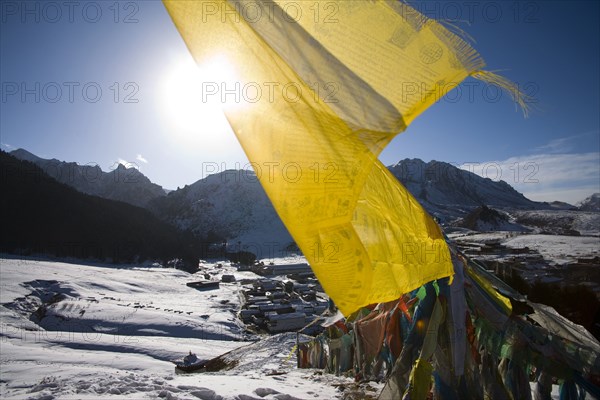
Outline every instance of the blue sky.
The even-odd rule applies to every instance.
[[[214,171],[245,166],[247,161],[235,138],[214,108],[190,117],[185,108],[185,78],[194,62],[160,1],[128,2],[5,2],[1,2],[0,63],[0,132],[3,151],[22,147],[42,157],[96,164],[107,171],[120,161],[134,163],[154,182],[171,189],[191,183]],[[494,179],[503,179],[532,199],[576,202],[600,189],[600,53],[599,2],[583,1],[409,2],[428,16],[449,20],[476,39],[474,45],[492,70],[499,70],[538,99],[526,120],[505,93],[501,95],[475,80],[470,80],[424,113],[380,155],[386,166],[405,158],[446,161]]]

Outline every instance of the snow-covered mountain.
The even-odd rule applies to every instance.
[[[509,215],[484,205],[476,208],[463,218],[457,222],[457,226],[469,229],[475,231],[482,231],[486,232],[493,231],[527,231],[527,229],[522,226],[511,221]]]
[[[54,159],[43,159],[23,149],[19,149],[9,153],[16,158],[34,163],[46,173],[58,181],[72,187],[81,192],[113,200],[122,201],[137,206],[146,207],[151,200],[166,195],[162,187],[152,182],[136,168],[126,168],[123,164],[118,164],[117,168],[109,172],[104,172],[97,164],[80,165],[74,162],[67,162]]]
[[[598,236],[600,233],[600,213],[574,210],[553,210],[519,210],[511,211],[511,214],[517,223],[531,228],[541,233],[546,233],[564,235],[593,235]]]
[[[32,162],[18,159],[0,150],[0,185],[2,193],[0,197],[0,218],[2,225],[0,232],[0,252],[18,254],[40,254],[50,256],[101,260],[109,262],[131,262],[135,260],[160,260],[165,263],[176,258],[185,261],[177,265],[193,270],[197,267],[201,243],[191,235],[179,231],[147,210],[127,203],[85,194],[51,177]]]
[[[208,177],[170,193],[165,197],[153,200],[149,208],[157,215],[182,229],[190,230],[203,239],[214,242],[227,241],[229,245],[235,247],[239,243],[245,246],[238,250],[249,250],[260,256],[268,257],[270,249],[282,249],[294,241],[278,216],[254,173],[247,170],[228,170]]]
[[[209,241],[220,240],[227,240],[229,244],[240,242],[247,245],[259,247],[261,253],[273,243],[277,243],[278,248],[284,247],[293,240],[280,220],[253,172],[245,170],[229,170],[208,177],[151,202],[150,208],[156,215],[181,228],[191,230],[199,236]],[[483,205],[501,208],[528,210],[550,208],[548,204],[532,202],[503,181],[497,182],[482,178],[468,171],[459,169],[449,164],[435,161],[427,163],[417,159],[404,160],[388,168],[400,180],[428,211],[443,221],[449,221],[465,216],[474,209]]]
[[[160,218],[182,229],[189,230],[208,243],[219,243],[227,241],[231,251],[242,250],[251,251],[261,257],[269,257],[275,249],[284,249],[293,241],[271,204],[253,172],[246,170],[230,170],[209,176],[183,188],[167,192],[153,183],[136,169],[119,165],[117,169],[107,173],[96,166],[85,166],[53,160],[42,159],[24,150],[20,149],[10,153],[18,158],[34,162],[50,175],[82,192],[129,203],[147,208]],[[444,162],[432,161],[427,163],[417,159],[406,159],[388,167],[426,209],[444,223],[455,223],[479,207],[488,206],[518,218],[517,223],[542,229],[550,225],[561,231],[589,232],[588,223],[565,223],[564,218],[554,221],[557,211],[571,210],[579,222],[575,205],[535,202],[528,199],[504,181],[493,181]],[[596,194],[580,204],[580,210],[598,210],[599,195]],[[543,228],[538,223],[538,214],[543,216]],[[530,219],[532,212],[536,217],[535,222]],[[592,217],[587,214],[585,221]]]
[[[443,221],[449,220],[464,216],[475,208],[483,205],[516,209],[536,209],[547,208],[547,205],[529,200],[504,181],[493,181],[488,178],[483,178],[471,172],[463,170],[445,162],[433,161],[426,163],[419,159],[406,159],[388,167],[394,175],[417,199],[429,212]]]
[[[600,193],[595,193],[590,196],[578,204],[578,209],[582,211],[600,212]]]

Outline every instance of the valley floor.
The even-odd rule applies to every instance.
[[[241,307],[240,281],[259,278],[253,272],[241,272],[227,263],[211,263],[207,269],[216,281],[224,274],[235,275],[236,282],[220,284],[219,289],[202,291],[186,286],[188,282],[202,279],[201,273],[191,275],[182,271],[157,267],[120,267],[19,259],[4,255],[0,260],[0,398],[23,399],[89,399],[123,397],[127,398],[223,399],[245,400],[258,399],[354,399],[376,398],[383,385],[375,383],[357,385],[352,378],[340,377],[309,369],[297,369],[294,348],[297,336],[293,333],[271,336],[251,334],[236,316]],[[599,237],[578,237],[523,234],[507,232],[483,233],[462,232],[448,235],[466,249],[478,254],[480,259],[500,265],[513,265],[535,278],[536,274],[546,279],[565,275],[556,272],[582,260],[594,259],[599,255],[600,241]],[[210,359],[234,350],[236,362],[227,370],[211,373],[177,374],[173,363],[192,351],[201,359]],[[583,270],[598,272],[598,266],[590,265]],[[296,263],[305,259],[273,260]]]
[[[2,258],[0,262],[0,398],[33,399],[86,399],[109,398],[119,395],[128,398],[230,399],[332,399],[342,397],[342,388],[354,386],[352,379],[325,374],[315,370],[297,370],[294,352],[295,334],[284,334],[271,337],[265,342],[244,347],[260,338],[246,333],[236,314],[240,307],[237,283],[221,283],[219,290],[201,291],[185,286],[197,277],[175,269],[90,266],[66,263]],[[210,359],[237,348],[239,361],[231,370],[216,373],[176,375],[172,360],[181,360],[190,350],[202,359]],[[237,272],[231,267],[223,267],[223,272],[235,274],[238,280],[257,276],[249,272]],[[371,390],[375,391],[381,388],[374,384]]]
[[[583,285],[588,287],[600,297],[600,236],[574,236],[511,232],[469,232],[455,232],[448,235],[467,255],[475,259],[485,262],[487,267],[500,274],[514,271],[528,282],[559,283],[566,285]]]

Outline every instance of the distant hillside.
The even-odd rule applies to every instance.
[[[578,204],[578,209],[582,211],[599,212],[600,212],[600,193],[595,193],[590,196]]]
[[[542,233],[564,235],[591,235],[598,236],[600,233],[600,213],[574,210],[545,210],[523,211],[513,211],[511,215],[515,218],[515,222],[533,228],[537,232]]]
[[[463,170],[444,162],[433,161],[426,163],[419,159],[406,159],[388,167],[394,175],[429,212],[443,221],[449,220],[464,216],[474,208],[481,206],[504,207],[515,209],[539,209],[549,207],[542,203],[538,203],[530,200],[503,181],[493,181],[488,178],[483,178],[471,172]]]
[[[188,229],[207,241],[226,239],[230,244],[240,242],[264,247],[266,243],[277,243],[280,248],[293,240],[280,220],[253,172],[231,170],[212,175],[193,184],[172,192],[167,196],[153,200],[150,204],[150,209],[159,217],[183,229]],[[532,202],[503,181],[497,182],[482,178],[470,172],[459,169],[449,164],[433,161],[429,163],[416,159],[402,161],[390,167],[390,171],[396,176],[428,211],[444,222],[464,217],[477,207],[484,206],[527,210],[549,208],[548,204]],[[510,226],[514,229],[522,229],[507,222],[504,226]],[[496,221],[496,228],[500,229],[500,221]]]
[[[492,208],[490,208],[484,205],[476,208],[458,222],[456,225],[460,227],[470,229],[470,230],[487,232],[492,231],[527,231],[527,229],[520,225],[511,222],[509,216]]]
[[[205,245],[227,241],[232,250],[249,250],[261,257],[273,256],[272,249],[284,249],[293,241],[271,204],[253,172],[246,170],[230,170],[209,176],[183,188],[166,193],[161,187],[152,183],[136,169],[121,166],[109,173],[102,172],[98,166],[81,166],[56,160],[44,160],[20,148],[12,153],[20,158],[34,162],[47,172],[80,191],[145,207],[160,219],[180,229],[192,231]],[[575,207],[566,204],[533,202],[503,181],[497,182],[455,167],[448,163],[433,161],[426,163],[418,159],[405,159],[389,167],[390,171],[397,177],[426,209],[443,223],[455,223],[478,207],[485,206],[502,210],[554,210]]]
[[[159,220],[146,210],[127,204],[81,193],[66,185],[58,182],[33,163],[18,159],[4,152],[0,152],[1,191],[0,208],[2,224],[0,236],[0,251],[21,254],[46,254],[60,257],[91,258],[103,261],[130,262],[148,259],[165,261],[176,258],[184,259],[190,268],[197,267],[198,242],[190,235],[185,235],[169,225]]]
[[[579,208],[569,203],[558,201],[548,202],[548,204],[552,210],[576,210]]]
[[[74,188],[81,192],[109,199],[122,201],[137,206],[146,207],[151,200],[166,195],[162,187],[153,183],[136,168],[127,168],[120,163],[115,170],[108,172],[103,172],[98,165],[82,165],[72,162],[66,162],[55,159],[43,159],[23,149],[19,149],[9,153],[16,158],[34,163],[46,173],[58,181]]]
[[[239,241],[248,247],[241,249],[252,251],[260,257],[268,257],[273,248],[282,249],[294,241],[278,216],[253,172],[245,170],[231,170],[209,176],[183,188],[170,192],[166,197],[154,199],[149,206],[156,215],[180,228],[192,231],[199,237],[210,242],[219,242],[227,239],[230,246],[235,246]]]

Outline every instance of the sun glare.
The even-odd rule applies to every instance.
[[[183,59],[174,64],[164,83],[163,109],[172,133],[177,133],[180,137],[185,136],[187,140],[199,143],[213,140],[222,133],[230,129],[223,112],[226,109],[231,109],[241,106],[233,94],[226,94],[229,88],[235,88],[237,79],[233,66],[223,57],[216,57],[199,66],[190,58]]]

